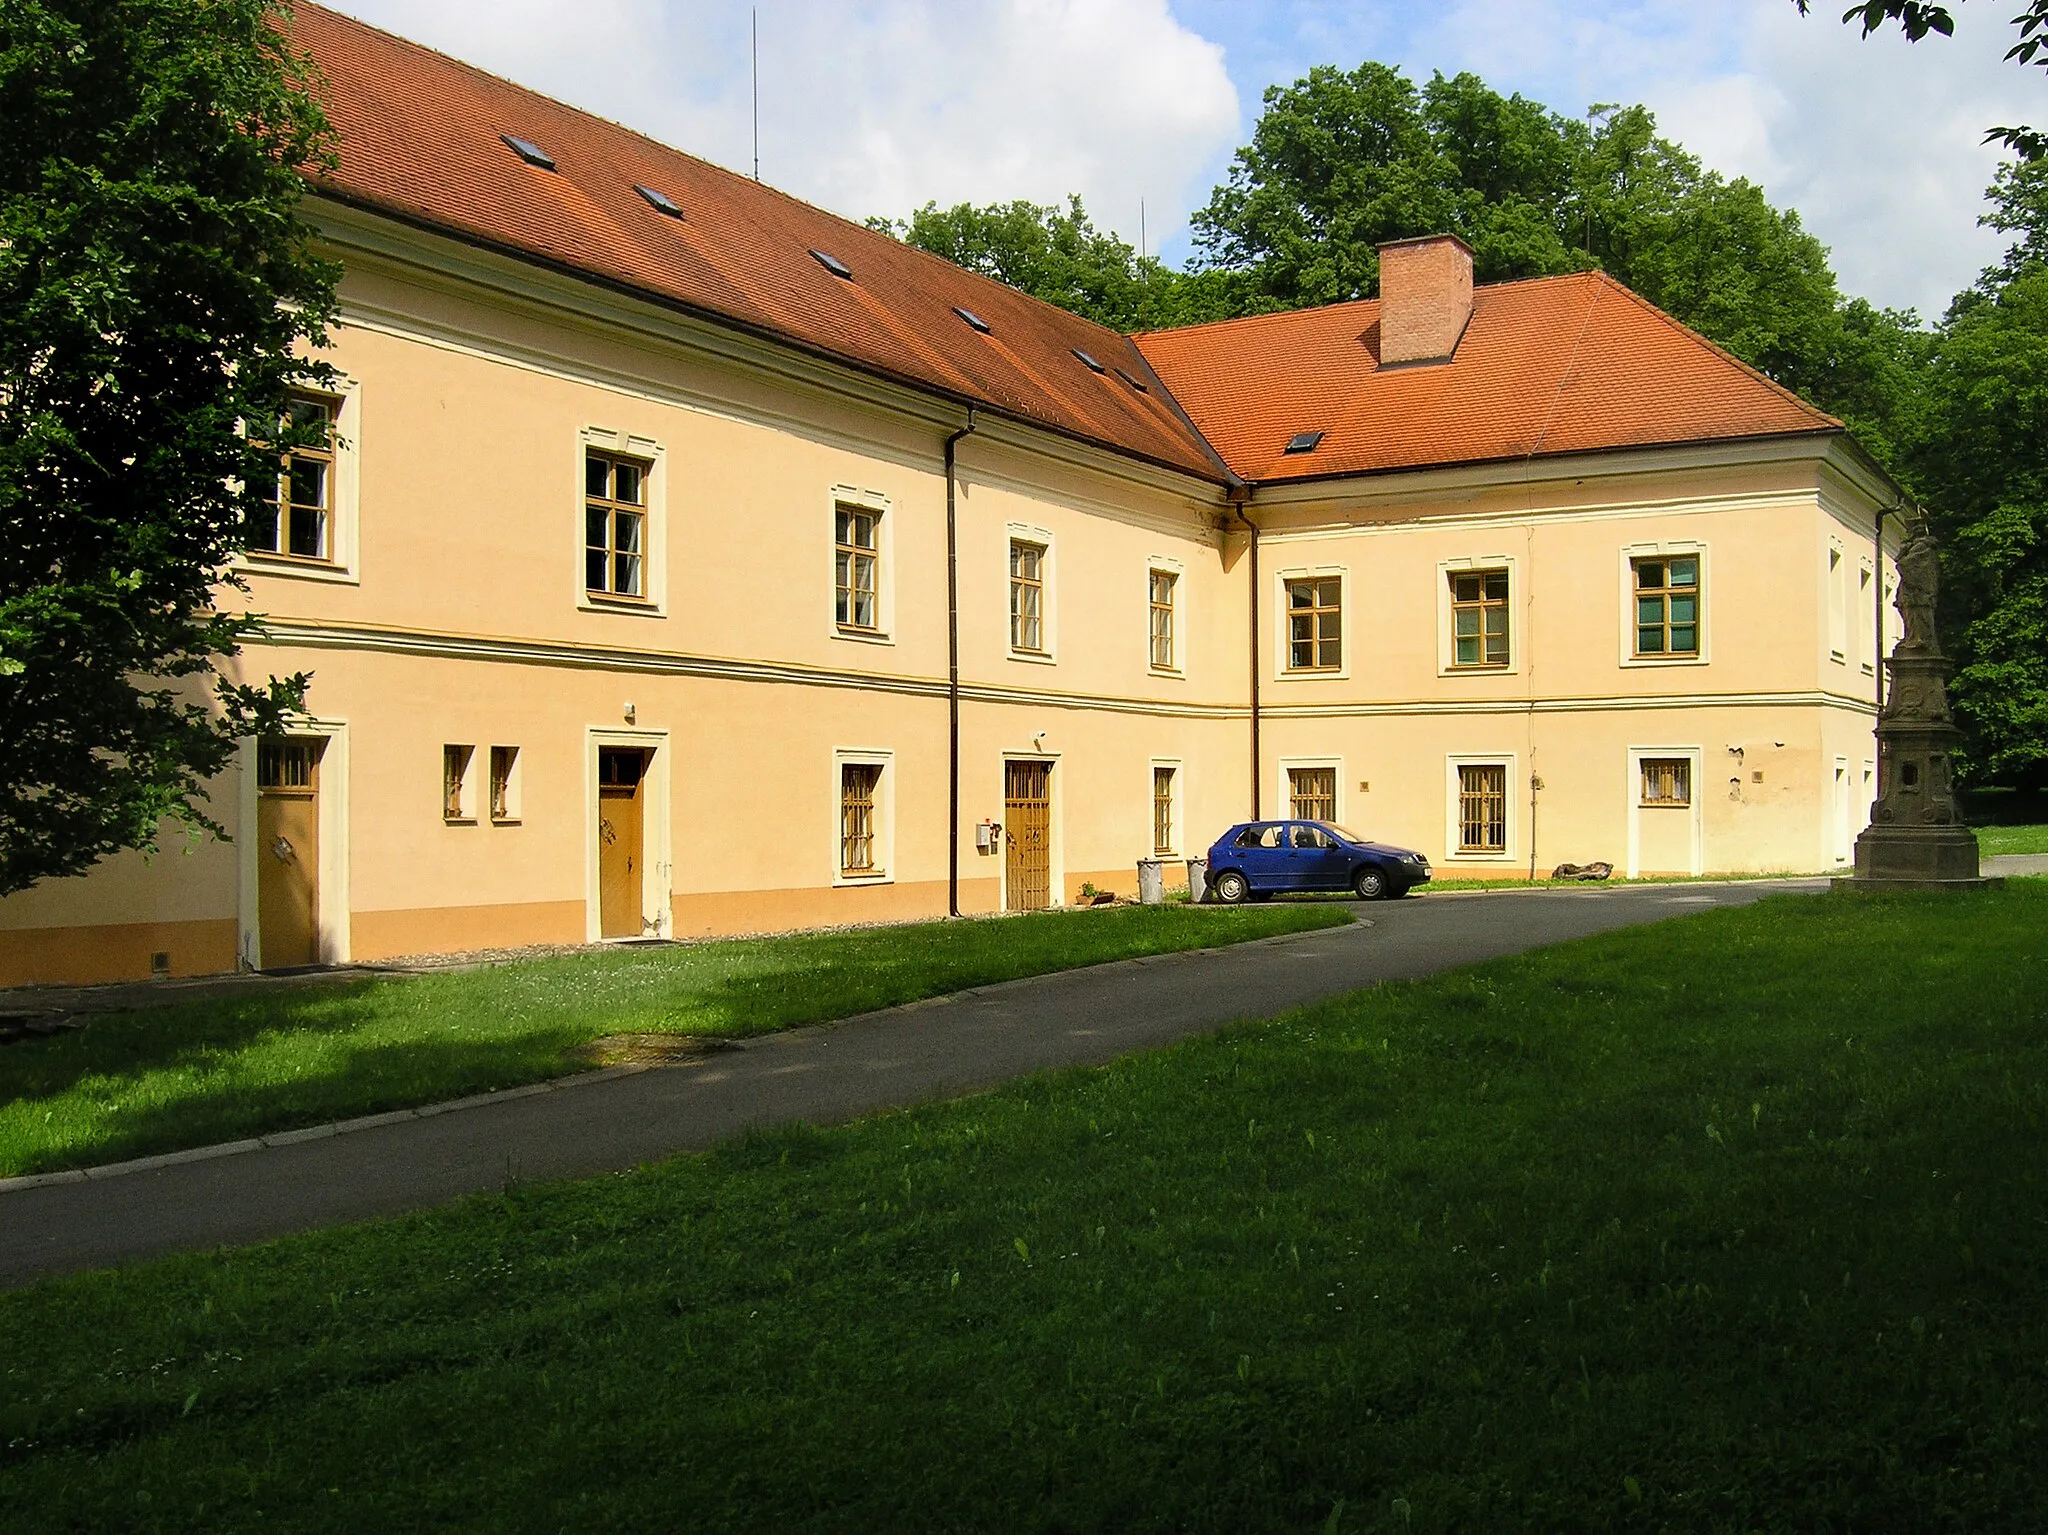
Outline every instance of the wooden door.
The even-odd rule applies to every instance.
[[[257,862],[258,866],[259,964],[266,969],[306,965],[319,961],[319,832],[318,771],[323,741],[316,738],[292,738],[258,743]]]
[[[599,751],[598,822],[600,929],[603,937],[638,937],[643,933],[643,815],[646,753],[638,748],[601,747]]]
[[[1012,910],[1041,910],[1050,906],[1050,763],[1012,760],[1005,764],[1006,798],[1004,825],[1006,852],[1006,908]]]

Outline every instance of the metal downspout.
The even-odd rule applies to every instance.
[[[959,917],[960,789],[960,692],[958,584],[957,579],[956,444],[975,431],[974,412],[970,405],[965,426],[945,438],[943,451],[945,480],[948,638],[948,719],[949,749],[948,795],[948,915]]]
[[[1236,511],[1249,530],[1250,624],[1250,721],[1251,819],[1260,820],[1262,813],[1261,710],[1260,679],[1260,597],[1259,528],[1249,517],[1247,503],[1240,502]]]

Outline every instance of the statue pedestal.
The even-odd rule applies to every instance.
[[[1961,733],[1950,718],[1945,685],[1950,665],[1933,645],[1902,644],[1887,664],[1890,677],[1889,697],[1878,723],[1878,793],[1870,824],[1855,842],[1854,875],[1834,880],[1836,889],[1871,891],[1921,889],[1984,889],[2003,883],[1980,875],[1979,846],[1965,823],[1953,789],[1953,750]]]

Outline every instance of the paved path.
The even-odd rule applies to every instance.
[[[1035,977],[827,1025],[759,1037],[683,1065],[504,1095],[468,1112],[405,1113],[227,1147],[204,1159],[150,1159],[73,1181],[44,1182],[0,1192],[0,1288],[48,1275],[186,1250],[242,1243],[429,1205],[524,1180],[598,1174],[727,1140],[751,1127],[796,1121],[840,1122],[882,1109],[973,1092],[1037,1070],[1096,1063],[1358,988],[1782,892],[1825,890],[1825,880],[1455,895],[1351,908],[1372,923]]]
[[[1980,872],[1988,876],[2033,876],[2048,875],[2048,854],[2009,854],[1986,857],[1982,860]]]

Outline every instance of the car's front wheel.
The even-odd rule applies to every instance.
[[[1369,864],[1360,867],[1355,874],[1352,886],[1356,895],[1360,900],[1380,900],[1388,894],[1388,881],[1384,872],[1375,866]]]
[[[1248,883],[1244,875],[1236,870],[1226,870],[1216,876],[1209,886],[1210,891],[1216,901],[1223,904],[1238,904],[1245,900],[1249,890]]]

